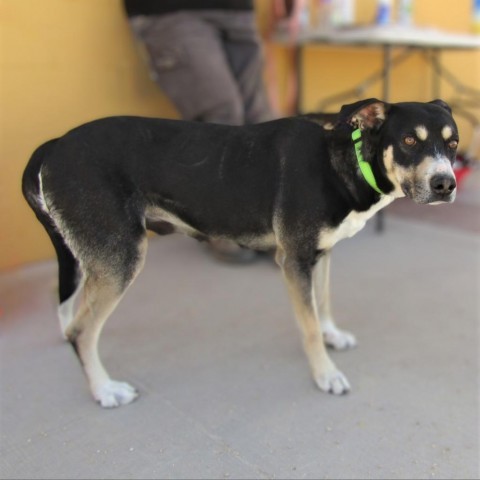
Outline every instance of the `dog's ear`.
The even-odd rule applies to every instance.
[[[351,104],[342,106],[340,113],[341,119],[356,128],[364,129],[378,127],[385,121],[389,108],[388,104],[375,98],[369,98],[371,99],[364,100]]]
[[[437,105],[443,108],[449,112],[451,115],[452,111],[450,107],[447,103],[440,99],[437,99],[429,102],[428,103]]]

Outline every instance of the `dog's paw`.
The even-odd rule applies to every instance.
[[[334,324],[328,323],[323,327],[323,335],[325,343],[327,346],[337,350],[343,350],[355,347],[357,345],[357,341],[354,335],[346,331],[341,330],[337,328]]]
[[[324,374],[317,375],[315,379],[317,386],[323,391],[337,395],[342,395],[348,393],[350,390],[350,385],[347,379],[343,373],[336,369],[334,369]]]
[[[129,404],[138,397],[138,393],[135,388],[128,384],[129,383],[115,381],[110,379],[93,391],[94,398],[103,408],[111,408]]]

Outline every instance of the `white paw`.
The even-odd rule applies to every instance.
[[[138,395],[136,389],[127,383],[112,380],[108,380],[93,391],[93,395],[96,401],[101,404],[102,407],[107,408],[117,407],[121,405],[125,405],[131,403]]]
[[[333,348],[337,350],[342,350],[352,348],[357,345],[357,341],[354,335],[346,331],[338,329],[334,324],[328,324],[323,327],[323,332],[324,340],[326,345]]]
[[[350,390],[350,385],[347,379],[343,373],[336,369],[334,369],[324,374],[317,375],[315,379],[317,386],[323,391],[337,395],[342,395],[348,393]]]

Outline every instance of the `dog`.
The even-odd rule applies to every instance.
[[[57,253],[59,270],[59,317],[63,334],[72,345],[84,369],[94,399],[106,408],[131,403],[139,394],[130,384],[111,380],[100,359],[97,346],[102,327],[141,270],[147,249],[147,229],[163,235],[180,232],[197,239],[228,239],[250,249],[274,249],[292,301],[315,382],[322,391],[340,395],[350,391],[349,381],[328,356],[326,346],[344,350],[357,344],[353,335],[338,328],[332,318],[329,291],[330,250],[338,241],[357,233],[374,214],[397,198],[407,196],[420,205],[454,201],[457,184],[452,167],[460,137],[450,107],[444,101],[387,103],[373,98],[343,106],[338,114],[328,117],[316,114],[280,119],[251,126],[230,126],[173,120],[119,116],[92,121],[40,146],[33,154],[25,170],[22,185],[25,198],[48,233]],[[74,303],[80,292],[84,291],[75,313]]]

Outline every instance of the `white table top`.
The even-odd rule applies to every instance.
[[[448,49],[480,49],[480,35],[473,35],[444,31],[434,28],[429,28],[410,26],[392,25],[382,26],[373,25],[365,26],[360,26],[338,29],[333,29],[329,31],[311,30],[301,33],[293,44],[302,45],[312,43],[321,43],[337,45],[396,46]],[[279,33],[275,36],[275,40],[281,43],[292,43],[286,34]]]

